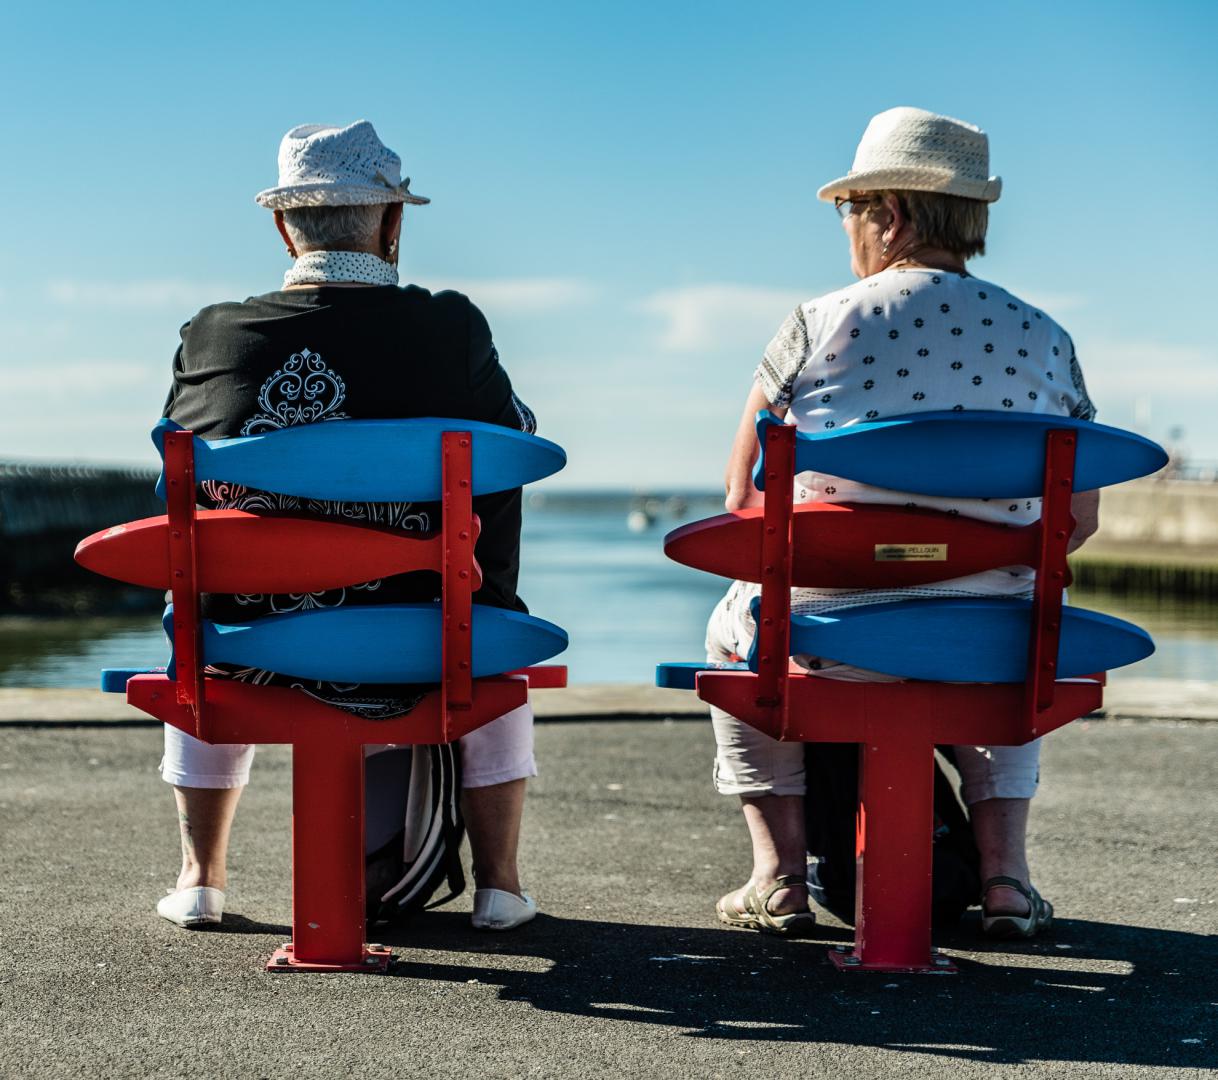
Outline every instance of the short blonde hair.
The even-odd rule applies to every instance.
[[[891,190],[874,193],[876,205],[883,196],[890,194],[898,198],[913,229],[925,244],[957,254],[966,259],[975,255],[984,255],[989,206],[985,201],[942,193],[912,190]]]

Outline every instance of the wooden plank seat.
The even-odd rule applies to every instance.
[[[384,971],[391,953],[365,942],[364,869],[364,746],[370,744],[435,744],[453,741],[527,702],[529,685],[565,686],[566,668],[531,666],[566,649],[566,632],[535,616],[473,604],[483,578],[473,553],[480,527],[471,499],[542,479],[565,465],[563,450],[547,440],[471,420],[424,419],[316,424],[245,438],[207,442],[163,419],[152,433],[164,464],[157,490],[167,501],[168,514],[102,530],[80,542],[75,556],[82,565],[106,576],[172,592],[165,620],[173,651],[165,669],[109,669],[101,685],[153,716],[209,743],[281,743],[293,746],[293,942],[270,958],[268,970]],[[432,534],[411,534],[340,520],[195,509],[196,484],[208,478],[310,499],[379,502],[440,501],[442,529]],[[237,624],[217,624],[199,617],[200,593],[302,593],[342,587],[413,570],[439,573],[441,603],[322,609],[280,614]],[[406,716],[370,721],[291,689],[203,676],[205,666],[227,662],[325,681],[438,684]]]
[[[856,827],[856,911],[854,948],[829,955],[841,970],[951,972],[950,962],[932,952],[930,939],[934,745],[1022,745],[1100,707],[1105,671],[1149,656],[1154,646],[1146,632],[1117,618],[1063,606],[1073,494],[1153,473],[1167,462],[1163,450],[1143,437],[1089,422],[1030,414],[955,412],[918,414],[807,435],[763,411],[756,422],[761,453],[754,479],[765,495],[764,507],[722,515],[678,528],[665,539],[665,553],[681,563],[763,586],[752,608],[757,631],[748,659],[734,663],[658,665],[657,685],[695,689],[700,698],[779,740],[858,743],[860,772]],[[814,471],[896,491],[965,498],[1043,498],[1041,521],[1016,529],[935,511],[868,505],[792,505],[794,475]],[[790,614],[791,586],[891,590],[1019,564],[1036,570],[1034,599],[954,598],[906,600],[838,610],[820,616]],[[900,682],[844,682],[820,677],[791,662],[792,655],[809,655],[897,676]]]

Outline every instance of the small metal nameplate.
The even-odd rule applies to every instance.
[[[948,544],[876,544],[875,549],[875,561],[947,561]]]

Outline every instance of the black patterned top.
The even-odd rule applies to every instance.
[[[205,308],[183,327],[164,415],[207,440],[252,435],[314,422],[442,416],[488,422],[531,433],[536,427],[532,412],[515,396],[482,314],[466,296],[453,292],[432,293],[415,287],[321,288],[282,291]],[[287,595],[205,596],[204,616],[222,622],[243,621],[269,614],[345,605],[423,602],[439,598],[439,575],[418,572],[324,592]],[[378,523],[413,532],[439,528],[439,504],[323,502],[264,492],[222,482],[200,484],[199,504],[207,508],[296,513]],[[516,594],[522,498],[519,489],[474,499],[482,527],[475,553],[484,574],[475,602],[523,611],[528,609]],[[286,683],[370,715],[398,715],[418,696],[417,688],[318,685],[288,679]],[[229,672],[237,677],[260,682],[284,681],[262,671]]]

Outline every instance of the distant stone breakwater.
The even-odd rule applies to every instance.
[[[108,583],[78,568],[71,557],[80,538],[114,524],[164,513],[164,504],[154,496],[154,469],[38,464],[0,464],[0,611],[75,611],[148,607],[160,603],[152,592]],[[1107,489],[1102,499],[1100,532],[1071,560],[1077,584],[1120,591],[1218,598],[1218,483],[1151,479]],[[625,528],[628,517],[642,513],[657,533],[681,521],[714,513],[721,502],[709,493],[657,493],[553,491],[530,499],[529,512],[620,513]]]
[[[164,513],[164,504],[153,494],[157,472],[148,469],[36,464],[0,464],[0,611],[76,611],[102,608],[145,607],[155,599],[151,591],[112,585],[77,567],[72,558],[77,543],[86,535],[117,523]]]
[[[1101,498],[1100,530],[1070,562],[1079,585],[1128,592],[1150,592],[1218,600],[1218,483],[1149,478],[1106,489]]]

